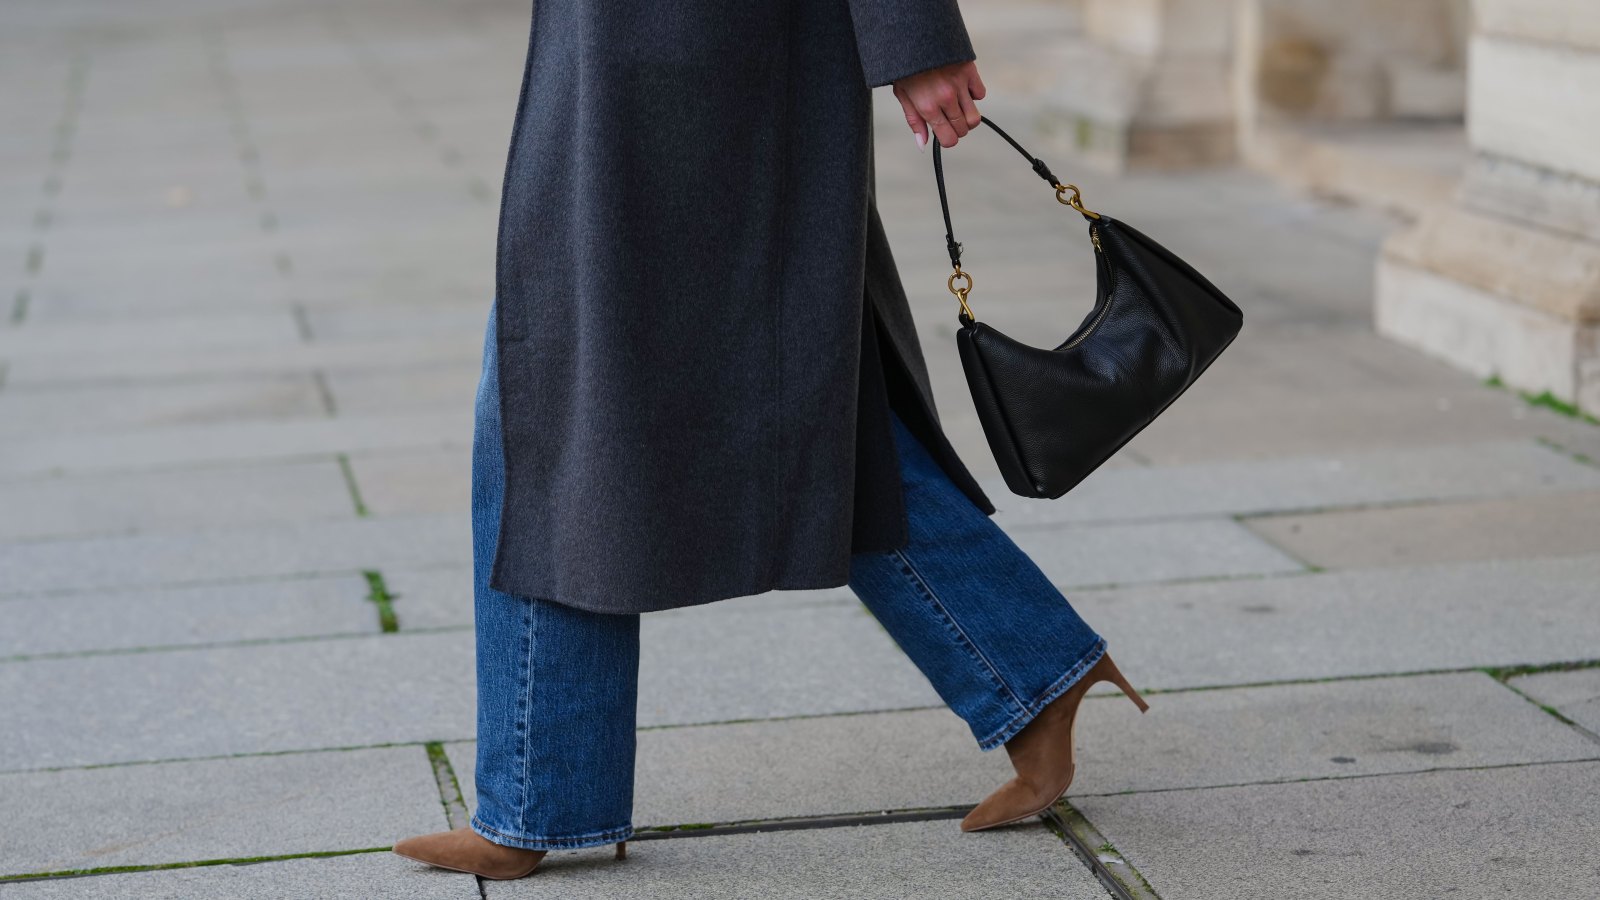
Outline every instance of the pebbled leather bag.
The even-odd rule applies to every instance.
[[[1057,200],[1085,217],[1098,271],[1095,305],[1078,328],[1054,348],[1033,347],[974,319],[967,297],[974,283],[971,274],[961,269],[962,246],[953,236],[938,141],[933,141],[933,161],[953,271],[946,284],[960,302],[957,342],[964,371],[986,436],[1009,490],[1021,496],[1055,499],[1075,487],[1176,400],[1235,338],[1242,326],[1241,309],[1197,271],[1155,241],[1125,223],[1085,208],[1078,186],[1059,182],[1046,165],[984,116],[981,121],[1017,149],[1055,190]]]

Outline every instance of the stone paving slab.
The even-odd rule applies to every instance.
[[[384,574],[402,630],[418,628],[469,627],[473,625],[473,576],[469,566],[445,566],[427,569],[388,569]],[[647,618],[714,615],[720,613],[753,612],[796,606],[859,606],[859,601],[847,586],[829,589],[785,591],[772,591],[757,595],[726,599],[709,605],[654,612]]]
[[[1247,527],[1297,557],[1322,568],[1355,568],[1492,559],[1520,559],[1600,553],[1600,491],[1576,491],[1515,499],[1259,517],[1245,521]]]
[[[23,900],[123,900],[132,896],[145,900],[190,900],[206,897],[234,900],[282,900],[287,897],[317,898],[321,900],[480,900],[476,878],[470,875],[417,867],[387,851],[323,858],[307,858],[239,865],[224,865],[12,883],[0,888],[8,899]]]
[[[1509,683],[1541,703],[1552,707],[1591,732],[1600,733],[1600,667],[1576,670],[1541,673],[1512,678]]]
[[[325,408],[313,380],[300,374],[154,384],[81,385],[40,389],[8,390],[0,394],[0,438],[8,442],[33,441],[52,435],[73,436],[82,443],[87,435],[150,427],[249,420],[325,417]]]
[[[1151,695],[1152,711],[1142,716],[1122,696],[1096,697],[1079,711],[1077,734],[1078,772],[1072,796],[1537,762],[1600,758],[1600,746],[1479,672]],[[1013,774],[1003,752],[981,753],[961,719],[940,709],[640,731],[634,825],[642,827],[973,805]],[[475,743],[465,742],[447,748],[470,809],[474,803]]]
[[[376,516],[457,512],[471,508],[471,447],[440,450],[362,455],[351,457],[350,466],[366,507]]]
[[[16,360],[9,368],[7,383],[16,387],[55,385],[65,382],[114,379],[155,379],[203,376],[228,376],[325,370],[372,370],[393,372],[402,366],[454,363],[477,371],[481,358],[481,341],[467,338],[456,340],[397,338],[368,340],[322,341],[283,347],[216,349],[190,349],[159,354],[125,351],[92,355],[34,357]]]
[[[413,414],[339,418],[197,424],[97,434],[92,441],[76,436],[8,439],[0,443],[0,479],[75,472],[271,460],[371,451],[471,445],[472,410],[464,409]]]
[[[1073,803],[1164,897],[1191,900],[1258,898],[1313,900],[1415,896],[1473,898],[1590,896],[1600,876],[1600,862],[1593,850],[1600,842],[1600,816],[1593,802],[1594,785],[1600,782],[1600,763],[1585,762],[1436,772],[1074,799]]]
[[[608,848],[550,855],[536,877],[507,882],[485,882],[489,900],[548,897],[575,900],[604,897],[610,900],[672,900],[676,898],[745,897],[841,900],[865,897],[906,900],[933,897],[1042,896],[1067,900],[1104,900],[1106,893],[1058,836],[1039,824],[999,832],[961,833],[955,821],[857,826],[636,842],[629,845],[629,858],[620,864],[612,861]]]
[[[381,629],[378,608],[367,598],[370,590],[365,578],[358,575],[131,590],[39,595],[0,600],[0,617],[8,626],[0,631],[0,657],[119,650],[242,641],[270,641],[326,635],[376,633]]]
[[[285,310],[274,312],[211,312],[193,315],[150,315],[129,319],[82,319],[18,329],[0,329],[0,357],[18,359],[44,355],[81,355],[102,352],[125,352],[129,346],[138,346],[150,351],[204,347],[291,345],[301,341],[292,316]]]
[[[964,722],[946,709],[937,709],[644,730],[639,731],[633,820],[636,828],[793,817],[843,815],[975,804],[1014,774],[1003,751],[982,753]],[[475,742],[466,742],[446,747],[469,807],[475,809]]]
[[[452,364],[438,367],[419,367],[399,373],[341,372],[329,374],[328,381],[338,409],[356,414],[388,413],[439,408],[472,408],[475,399],[480,373],[478,366]]]
[[[388,845],[409,834],[448,828],[431,764],[423,746],[333,752],[244,757],[0,775],[0,819],[7,823],[6,852],[0,862],[0,875],[6,875],[368,848]]]
[[[14,737],[0,746],[0,770],[470,738],[474,736],[474,633],[454,631],[46,659],[0,664],[0,720],[14,725]],[[860,605],[796,606],[751,612],[644,616],[638,722],[644,727],[938,706],[938,695]]]
[[[103,474],[14,482],[0,482],[0,540],[94,536],[355,517],[355,508],[339,464],[331,459],[261,466],[201,468],[150,472]]]
[[[0,771],[297,750],[313,750],[468,738],[474,735],[473,649],[470,633],[369,636],[365,637],[36,660],[0,664],[0,721],[7,722],[8,738],[0,747]]]
[[[676,615],[642,616],[638,723],[642,727],[935,706],[941,702],[936,692],[865,608],[859,605],[781,606],[747,612],[686,611]]]
[[[987,481],[983,485],[997,506],[996,520],[1003,528],[1041,523],[1231,515],[1403,502],[1453,500],[1600,489],[1600,468],[1585,466],[1556,451],[1530,440],[1490,442],[1419,449],[1415,448],[1260,461],[1129,468],[1096,472],[1062,498],[1053,501],[1014,496],[999,479]]]
[[[1150,696],[1151,711],[1142,715],[1120,695],[1097,697],[1081,709],[1077,725],[1078,771],[1070,796],[1280,781],[1582,759],[1600,759],[1600,744],[1556,719],[1482,672],[1443,674],[1185,692]]]
[[[355,572],[389,567],[471,562],[470,524],[464,512],[460,514],[239,527],[198,532],[0,544],[0,596],[51,591],[75,591]]]
[[[1270,459],[1285,456],[1325,455],[1382,448],[1417,448],[1531,436],[1538,431],[1538,414],[1519,398],[1468,384],[1452,394],[1425,390],[1399,392],[1379,389],[1331,393],[1314,397],[1264,384],[1251,391],[1207,391],[1205,377],[1127,446],[1131,450],[1158,464]]]
[[[484,295],[480,303],[465,303],[424,308],[417,306],[392,306],[388,308],[364,308],[312,309],[308,314],[311,331],[319,340],[388,337],[413,337],[458,334],[477,337],[480,346],[486,330],[491,302],[490,295]]]
[[[1437,669],[1548,663],[1594,658],[1600,643],[1600,618],[1594,614],[1595,585],[1600,582],[1600,555],[1565,559],[1467,563],[1097,591],[1068,592],[1071,603],[1106,639],[1122,670],[1139,689],[1237,684],[1279,680],[1427,671]]]
[[[1170,522],[1107,523],[1090,525],[1063,525],[1007,531],[1013,540],[1055,584],[1073,586],[1106,585],[1277,574],[1303,571],[1303,565],[1227,518]]]

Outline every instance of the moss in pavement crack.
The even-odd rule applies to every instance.
[[[399,630],[398,618],[393,607],[394,596],[388,590],[381,572],[374,570],[364,570],[363,574],[369,586],[368,599],[377,605],[381,630],[385,633],[393,633]]]

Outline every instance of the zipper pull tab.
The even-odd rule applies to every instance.
[[[1092,225],[1090,231],[1093,245],[1096,252],[1103,252],[1103,249],[1097,229]]]

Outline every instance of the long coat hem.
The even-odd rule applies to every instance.
[[[893,523],[853,542],[852,552],[890,552],[904,548],[909,543],[909,523],[904,503],[899,456],[892,437],[889,415],[892,409],[968,499],[987,516],[997,510],[960,459],[941,428],[930,390],[926,394],[897,349],[891,332],[882,327],[870,289],[863,294],[863,326],[858,405],[856,492],[855,504],[858,510],[873,509]],[[617,603],[598,603],[574,596],[553,596],[536,586],[508,585],[499,565],[493,568],[491,587],[518,596],[535,597],[600,614],[637,614],[698,605],[776,591],[832,589],[848,585],[851,570],[848,560],[840,567],[824,572],[811,571],[801,576],[776,576],[753,588],[740,587],[689,595],[679,594],[652,603],[646,598],[617,598]],[[889,262],[889,274],[898,281]]]
[[[540,0],[532,5],[529,48],[502,190],[495,277],[505,497],[489,585],[502,592],[599,612],[639,613],[785,589],[820,589],[847,584],[852,554],[905,546],[908,528],[890,407],[980,510],[994,510],[941,432],[916,329],[874,202],[872,89],[919,71],[975,58],[955,0],[798,0],[665,5],[637,0],[600,4]],[[816,111],[827,110],[827,128],[816,131]]]

